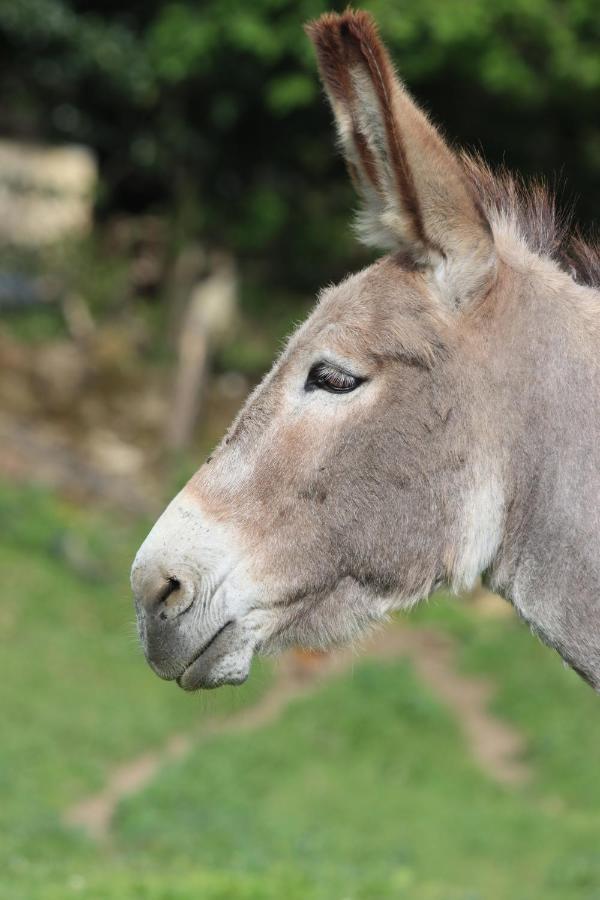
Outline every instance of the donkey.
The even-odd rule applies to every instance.
[[[140,636],[149,663],[157,674],[189,690],[245,681],[255,652],[273,652],[291,644],[319,647],[350,640],[397,608],[408,609],[444,583],[457,592],[471,587],[478,576],[509,600],[532,630],[600,691],[600,262],[598,250],[567,234],[542,188],[526,188],[508,174],[495,175],[478,160],[453,152],[401,85],[369,14],[350,11],[325,15],[307,26],[349,170],[363,204],[357,226],[363,241],[387,252],[373,264],[322,292],[315,308],[246,403],[221,444],[162,514],[135,557],[132,576]]]

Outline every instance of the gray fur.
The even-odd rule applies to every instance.
[[[394,81],[386,115],[398,118],[408,158],[416,161],[411,175],[423,214],[414,254],[410,252],[412,231],[401,218],[385,221],[386,234],[397,228],[399,250],[323,293],[314,311],[244,407],[225,440],[161,518],[138,554],[132,575],[142,636],[151,664],[164,677],[180,677],[185,688],[243,680],[255,649],[274,650],[293,642],[313,646],[351,638],[395,607],[407,608],[446,582],[459,591],[470,586],[479,574],[512,603],[529,625],[596,689],[600,691],[600,440],[600,294],[594,287],[598,254],[593,248],[566,240],[543,193],[530,194],[505,176],[497,180],[480,164],[464,158],[459,163],[420,113]],[[351,394],[340,396],[305,391],[306,374],[318,360],[340,361],[366,381]],[[316,37],[323,36],[324,72],[343,73],[341,17],[329,16],[315,24]],[[452,229],[452,215],[457,225],[440,254],[422,255],[432,230]],[[334,82],[334,111],[347,130],[345,79]],[[344,13],[362,32],[362,45],[379,41],[365,14]],[[212,633],[218,635],[204,658],[193,660]],[[182,583],[163,600],[168,577]],[[447,164],[448,180],[442,199],[439,188]],[[358,123],[382,113],[376,105]]]

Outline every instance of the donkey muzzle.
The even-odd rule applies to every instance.
[[[227,683],[238,684],[245,680],[249,672],[254,646],[240,621],[240,610],[232,608],[234,597],[224,586],[227,574],[232,565],[227,553],[225,543],[206,520],[198,505],[179,494],[162,514],[138,551],[132,567],[131,578],[139,634],[146,658],[153,671],[163,679],[174,680],[185,690],[212,687]]]

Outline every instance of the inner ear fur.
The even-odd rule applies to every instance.
[[[363,204],[356,223],[361,238],[366,244],[408,254],[414,264],[428,270],[444,295],[455,305],[487,288],[495,273],[495,256],[493,238],[487,218],[473,194],[460,162],[412,99],[398,78],[370,13],[348,10],[341,14],[328,13],[307,24],[306,31],[315,46],[320,73],[334,114],[341,147],[349,170]]]

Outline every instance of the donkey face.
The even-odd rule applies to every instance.
[[[391,254],[322,295],[315,310],[245,406],[222,443],[162,515],[137,554],[132,573],[140,633],[148,660],[158,674],[191,689],[245,680],[255,649],[273,650],[292,642],[314,646],[349,639],[395,606],[406,606],[427,595],[441,581],[469,582],[487,564],[499,541],[502,499],[492,457],[472,450],[475,419],[474,393],[481,390],[480,380],[466,376],[460,360],[477,354],[475,310],[495,279],[496,261],[491,231],[469,190],[461,166],[398,82],[368,15],[348,12],[340,16],[325,16],[309,27],[347,161],[365,206],[359,222],[364,237],[391,250]]]

